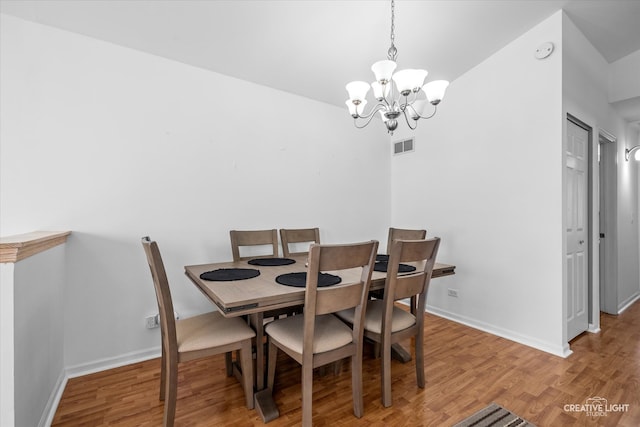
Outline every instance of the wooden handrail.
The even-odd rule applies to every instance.
[[[36,231],[28,233],[5,237],[0,237],[0,263],[14,263],[23,259],[41,252],[66,242],[67,238],[71,231]]]

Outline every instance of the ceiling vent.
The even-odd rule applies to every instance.
[[[396,155],[414,151],[414,138],[411,138],[403,140],[394,142],[393,144],[394,150],[394,155]]]

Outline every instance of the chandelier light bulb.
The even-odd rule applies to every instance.
[[[407,107],[407,110],[409,110],[410,115],[412,119],[416,121],[419,119],[423,112],[427,104],[427,100],[419,99],[421,100],[416,100],[411,106]]]
[[[391,83],[384,84],[380,84],[378,81],[371,83],[371,87],[373,91],[374,97],[376,100],[381,101],[386,98],[389,94]]]
[[[367,101],[365,100],[361,100],[359,104],[355,104],[352,100],[346,100],[345,103],[347,106],[352,117],[356,118],[359,116],[361,116],[367,103]]]
[[[397,72],[393,75],[393,79],[395,82],[398,89],[403,96],[407,96],[412,92],[418,92],[421,88],[428,73],[426,70],[418,69],[405,69]]]
[[[436,105],[443,99],[445,92],[449,84],[449,82],[445,80],[437,80],[428,83],[424,85],[423,89],[428,99],[431,104]]]
[[[382,60],[373,64],[371,68],[375,76],[376,81],[381,84],[385,84],[391,81],[392,76],[397,66],[396,62],[391,60]]]
[[[347,84],[346,86],[347,92],[348,90],[350,100],[355,104],[358,104],[365,100],[367,94],[369,90],[370,86],[367,82],[359,81],[354,81]]]

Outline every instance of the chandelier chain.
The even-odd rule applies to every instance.
[[[388,51],[388,59],[395,61],[397,54],[397,49],[394,44],[395,38],[395,26],[394,22],[395,18],[395,0],[391,0],[391,26],[390,39],[391,43],[390,47]]]

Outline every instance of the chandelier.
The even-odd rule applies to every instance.
[[[402,115],[410,129],[415,129],[419,119],[427,119],[433,117],[449,83],[445,80],[438,80],[423,84],[428,72],[422,69],[406,69],[395,72],[397,52],[394,42],[395,36],[395,1],[391,0],[391,31],[390,36],[391,44],[388,50],[388,59],[379,61],[373,64],[371,68],[375,76],[375,80],[372,84],[362,81],[354,81],[347,84],[346,88],[349,94],[349,99],[346,104],[357,128],[363,128],[369,124],[376,113],[379,113],[391,136],[398,125],[398,120]],[[368,113],[363,112],[367,103],[366,97],[371,87],[377,103]],[[432,106],[431,113],[423,117],[423,111],[429,102]]]

